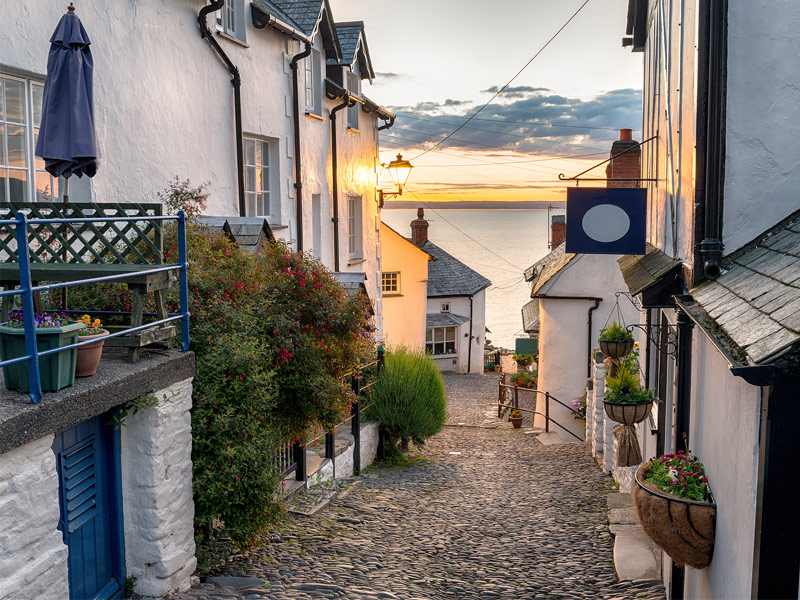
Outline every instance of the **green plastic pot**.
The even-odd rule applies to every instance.
[[[40,379],[43,392],[52,392],[73,385],[75,380],[76,350],[75,348],[39,358]],[[75,322],[59,327],[36,328],[37,347],[39,352],[59,347],[77,343],[78,334],[85,326],[81,323]],[[15,328],[2,324],[0,328],[0,358],[7,360],[26,355],[24,328]],[[6,389],[30,393],[28,373],[28,360],[3,367]]]

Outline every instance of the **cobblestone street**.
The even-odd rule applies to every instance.
[[[497,378],[493,376],[446,375],[450,415],[447,427],[430,441],[409,468],[368,468],[359,484],[311,517],[288,515],[273,543],[231,563],[182,598],[314,599],[318,598],[432,600],[598,598],[611,599],[664,598],[660,581],[617,582],[612,559],[612,541],[607,524],[606,496],[612,481],[601,473],[582,444],[541,445],[534,436],[493,421],[489,412],[497,397]]]

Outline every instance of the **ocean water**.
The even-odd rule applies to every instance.
[[[523,271],[548,253],[548,209],[501,209],[487,210],[433,209],[425,207],[425,217],[429,222],[428,238],[435,244],[490,280],[492,284],[487,291],[486,304],[487,327],[492,332],[486,335],[493,345],[513,349],[516,337],[523,336],[521,307],[530,300],[530,288],[523,278]],[[404,236],[410,237],[410,222],[416,218],[416,209],[383,209],[382,220]],[[553,209],[550,214],[564,214],[562,209]]]

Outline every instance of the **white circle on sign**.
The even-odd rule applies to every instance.
[[[618,240],[627,234],[630,228],[630,219],[627,213],[621,208],[615,205],[609,204],[600,204],[592,208],[585,213],[582,222],[582,227],[587,236],[598,242],[607,243]]]

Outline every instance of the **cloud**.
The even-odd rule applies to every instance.
[[[529,88],[536,91],[507,103],[488,105],[470,122],[444,143],[442,148],[486,151],[491,149],[536,154],[562,155],[596,151],[608,153],[612,141],[618,138],[618,128],[641,128],[641,90],[621,89],[608,91],[588,100],[560,95],[542,88]],[[466,106],[467,101],[424,101],[412,106],[397,106],[388,108],[399,116],[393,128],[382,133],[381,140],[390,141],[393,136],[416,140],[421,148],[432,145],[452,132],[474,112],[475,108]]]
[[[401,78],[405,75],[392,72],[375,72],[376,79],[384,79],[384,80]]]
[[[471,101],[461,100],[450,99],[446,99],[444,103],[444,106],[459,106],[473,104]]]
[[[527,86],[509,86],[503,90],[502,95],[503,98],[522,98],[532,94],[552,91],[548,88]],[[480,92],[485,93],[497,94],[501,88],[500,86],[492,86]]]

